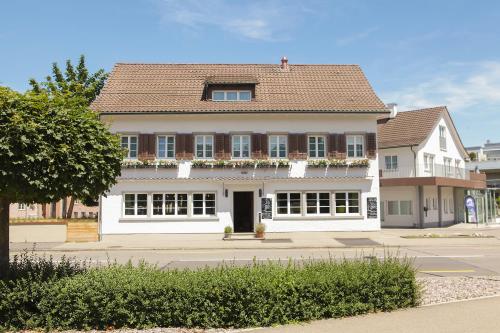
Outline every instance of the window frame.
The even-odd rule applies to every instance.
[[[276,216],[302,216],[303,210],[303,203],[302,192],[300,191],[278,191],[275,193],[276,205]],[[299,206],[300,212],[298,213],[291,213],[290,196],[290,194],[299,194]],[[287,213],[279,213],[278,198],[279,193],[280,194],[286,194],[287,198],[287,204],[286,209],[287,207]]]
[[[191,193],[190,199],[188,197],[188,201],[190,200],[191,204],[191,210],[190,208],[191,217],[197,218],[198,217],[212,217],[217,216],[217,192],[207,191],[199,191]],[[206,195],[209,194],[213,194],[214,196],[214,207],[213,205],[214,210],[214,214],[207,214],[206,212],[207,208],[206,201],[207,203]],[[201,193],[202,197],[202,214],[195,214],[195,208],[201,208],[199,207],[195,207],[194,202],[195,202],[194,197],[194,196]],[[188,203],[188,211],[189,209],[189,201]],[[207,207],[210,208],[212,207]]]
[[[399,200],[388,200],[387,203],[388,204],[387,215],[394,216],[399,216],[400,214],[400,209]],[[395,209],[396,207],[397,211],[395,214],[394,211],[391,213],[391,203],[396,203]]]
[[[327,140],[325,135],[308,135],[307,138],[307,142],[308,158],[313,159],[323,159],[327,158],[326,153],[327,155]],[[319,148],[319,138],[323,139],[323,156],[318,156],[320,151]],[[311,144],[310,139],[312,138],[316,139],[315,140],[314,145],[314,152],[316,156],[312,156],[311,152]]]
[[[272,159],[287,159],[288,157],[288,135],[284,134],[269,134],[268,137],[268,150],[269,158]],[[277,138],[277,155],[279,156],[273,157],[272,154],[272,140],[273,136]],[[284,138],[285,153],[283,157],[280,156],[281,149],[280,148],[280,142],[279,138],[282,137]]]
[[[331,216],[332,214],[332,192],[330,191],[306,191],[305,194],[305,215],[308,216]],[[326,194],[324,193],[328,194],[328,206],[329,212],[327,213],[320,213],[321,207],[325,207],[326,206],[321,206],[320,200],[320,194]],[[308,213],[308,208],[313,206],[308,206],[308,200],[307,195],[310,194],[316,194],[315,204],[316,212],[314,213]]]
[[[120,144],[121,148],[123,148],[127,149],[127,152],[123,159],[130,160],[134,160],[138,159],[138,156],[139,138],[137,134],[120,134]],[[135,157],[131,157],[130,154],[132,150],[130,149],[131,143],[131,138],[135,138]],[[123,138],[127,138],[127,147],[123,147]]]
[[[384,160],[385,170],[389,170],[393,171],[398,170],[399,167],[398,162],[398,155],[386,155],[388,156],[384,156]],[[388,157],[390,161],[390,167],[388,167]],[[394,160],[395,158],[395,162],[394,164]],[[395,168],[394,166],[395,164]]]
[[[440,150],[445,151],[447,151],[447,143],[446,130],[446,126],[444,125],[439,125],[439,140]]]
[[[122,216],[126,218],[141,218],[148,217],[149,215],[149,193],[145,192],[124,192],[122,195],[122,202],[123,200],[122,207]],[[138,195],[146,195],[146,214],[138,214],[138,198],[137,200]],[[134,214],[126,214],[126,196],[128,195],[133,195],[134,197]]]
[[[23,211],[27,210],[27,205],[24,203],[18,203],[18,207],[17,210]]]
[[[231,137],[231,158],[234,159],[241,160],[250,159],[252,150],[251,143],[251,135],[247,134],[232,134]],[[247,137],[248,139],[248,156],[242,156],[243,154],[243,145],[244,147],[243,141],[243,137]],[[238,137],[239,139],[239,148],[240,156],[235,156],[235,138]]]
[[[434,175],[434,167],[435,155],[433,154],[424,153],[424,172],[432,174],[431,175],[431,176]]]
[[[234,90],[213,90],[212,93],[211,100],[217,102],[248,102],[252,101],[253,96],[252,95],[252,91],[250,90],[236,90],[232,89]],[[237,95],[237,99],[235,100],[231,100],[227,99],[228,93],[236,93]],[[216,93],[223,93],[224,95],[224,99],[214,99],[214,97]],[[250,99],[241,99],[241,96],[240,98],[241,93],[249,93],[250,97]]]
[[[365,135],[363,134],[346,134],[346,155],[347,159],[365,158],[366,155],[365,150],[366,152],[365,141]],[[349,148],[350,142],[349,144],[350,139],[354,139],[352,144],[354,145],[353,150],[353,156],[349,156]],[[357,145],[361,143],[362,152],[361,150],[361,155],[358,155]],[[358,142],[358,139],[360,139],[360,142]]]
[[[173,217],[171,218],[180,217],[187,217],[189,212],[189,194],[186,192],[154,192],[150,194],[151,198],[150,208],[152,218],[166,218]],[[171,195],[171,194],[175,195],[174,214],[166,214],[166,210],[165,206],[166,202],[166,195]],[[155,200],[154,199],[154,195],[162,195],[162,214],[155,214],[154,212],[155,208],[154,204]],[[179,195],[186,195],[186,214],[178,214],[179,206]]]
[[[195,144],[194,151],[194,159],[201,160],[213,160],[214,158],[214,144],[215,140],[213,134],[195,134],[194,137],[194,146]],[[202,154],[204,156],[200,157],[198,155],[198,137],[203,137],[203,144],[202,142],[203,147]],[[207,151],[206,147],[207,143],[206,138],[208,137],[212,138],[211,139],[211,156],[207,158]]]
[[[362,216],[362,195],[361,191],[349,190],[342,190],[338,191],[333,191],[333,196],[332,194],[333,202],[333,209],[332,211],[334,216]],[[336,198],[337,193],[342,193],[346,194],[346,195],[345,199],[346,203],[345,207],[346,211],[345,213],[337,213],[337,196]],[[358,205],[355,207],[358,207],[358,212],[356,213],[350,213],[348,209],[352,207],[349,202],[349,193],[356,193],[358,196]]]
[[[172,160],[176,158],[176,136],[172,134],[160,134],[156,135],[156,159],[161,160]],[[161,138],[164,137],[165,139],[165,155],[164,157],[160,157],[160,138]],[[168,157],[168,151],[169,151],[168,147],[169,143],[168,142],[168,138],[173,138],[172,157]]]

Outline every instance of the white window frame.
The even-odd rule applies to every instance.
[[[348,159],[363,158],[365,157],[365,139],[364,135],[360,134],[350,134],[346,135],[346,151],[347,157]],[[353,155],[349,157],[349,146],[353,144]],[[361,145],[362,149],[361,150],[361,154],[358,154],[358,150],[356,146]]]
[[[454,214],[454,202],[453,198],[449,198],[449,210],[450,214]]]
[[[250,102],[252,99],[252,94],[251,90],[216,90],[212,91],[212,101],[221,102]],[[237,99],[235,100],[231,100],[227,99],[228,92],[229,93],[236,93],[237,97]],[[214,99],[214,97],[216,93],[223,93],[224,95],[224,99],[220,100],[221,99]],[[250,99],[241,99],[240,94],[242,93],[249,93],[250,95]]]
[[[168,160],[175,159],[176,152],[175,150],[176,140],[175,135],[166,135],[160,134],[162,135],[157,135],[156,140],[156,158],[162,160]],[[160,157],[160,138],[165,138],[165,149],[164,153],[165,155],[164,157]],[[172,156],[168,158],[168,151],[169,153],[168,144],[169,146],[168,140],[169,138],[173,138]]]
[[[446,129],[446,126],[443,125],[439,125],[439,142],[440,148],[442,151],[446,151],[447,149]]]
[[[210,134],[198,134],[194,136],[195,154],[195,159],[199,159],[208,160],[214,159],[214,135]],[[202,144],[203,146],[202,151],[202,155],[200,158],[198,155],[198,138],[201,137],[202,139]],[[211,148],[212,146],[211,152],[211,156],[207,156],[207,152],[208,152],[207,146],[208,142],[207,143],[207,138],[211,138]]]
[[[453,175],[452,164],[453,159],[452,158],[444,157],[443,159],[444,165],[445,177],[450,177]]]
[[[455,159],[455,176],[458,178],[463,178],[462,169],[460,165],[461,165],[461,160],[459,159]]]
[[[150,206],[151,211],[151,215],[153,218],[162,217],[187,217],[189,210],[189,194],[186,192],[156,192],[151,194],[151,202]],[[166,200],[166,195],[174,195],[175,204],[174,209],[174,214],[166,214],[166,210],[165,206]],[[154,214],[154,195],[162,195],[162,214]],[[186,214],[178,214],[179,204],[179,195],[186,195]]]
[[[123,148],[127,149],[127,153],[126,154],[125,159],[133,160],[138,159],[138,154],[139,140],[138,135],[126,134],[121,134],[120,137],[120,146]],[[135,138],[135,157],[131,157],[131,138]],[[127,147],[124,147],[123,142],[123,138],[127,138]]]
[[[308,157],[312,159],[324,159],[326,158],[327,150],[327,143],[326,136],[322,135],[309,135],[307,139],[307,141]],[[319,139],[323,139],[323,156],[318,156],[320,151],[319,146]],[[310,139],[314,138],[314,149],[315,150],[311,151],[311,146]],[[311,156],[313,152],[315,156]]]
[[[412,216],[413,214],[413,201],[411,200],[399,200],[399,215],[404,216]],[[408,205],[409,211],[409,213],[407,214],[402,214],[402,203],[405,202],[409,202],[409,207]]]
[[[424,156],[424,172],[429,173],[432,175],[434,175],[434,159],[435,155],[425,153]]]
[[[217,193],[215,192],[193,192],[190,197],[191,203],[191,217],[209,217],[216,216],[217,214]],[[214,196],[214,214],[207,214],[206,195],[208,194],[213,194]],[[198,194],[202,194],[202,214],[195,214],[194,210],[196,209],[194,208],[201,208],[199,207],[195,207],[194,202],[194,196]],[[189,196],[188,199],[189,201]]]
[[[359,191],[348,190],[342,191],[334,191],[333,194],[333,209],[332,211],[335,216],[361,216],[362,214],[362,203],[361,192]],[[345,193],[346,195],[346,199],[345,197],[346,203],[346,212],[344,213],[337,213],[337,201],[336,194],[339,193]],[[358,212],[356,213],[351,213],[349,212],[349,208],[351,207],[349,203],[349,193],[357,193],[358,195],[358,205],[355,207],[358,207]]]
[[[302,192],[298,191],[280,191],[275,193],[276,195],[276,215],[279,216],[301,216],[303,211],[303,203]],[[299,206],[300,212],[298,213],[291,213],[290,196],[290,194],[299,194],[299,201],[300,199]],[[279,213],[278,208],[278,195],[281,194],[286,194],[287,198],[287,213],[283,214],[284,213]]]
[[[400,208],[399,201],[397,200],[388,200],[387,203],[388,208],[387,211],[387,215],[394,216],[399,216],[400,214]],[[391,213],[390,206],[391,208],[391,203],[396,203],[395,207],[397,210],[397,212],[392,212],[392,215]]]
[[[142,192],[126,192],[122,194],[123,201],[122,216],[128,218],[140,218],[147,217],[149,214],[149,197],[148,193]],[[146,195],[146,214],[137,215],[138,207],[138,201],[137,199],[138,195]],[[126,211],[126,196],[128,195],[134,195],[134,213],[133,215],[129,215],[125,213]]]
[[[332,195],[330,191],[309,191],[305,192],[305,215],[312,216],[330,216],[332,213]],[[320,199],[320,194],[326,194],[324,193],[328,194],[328,204],[329,212],[327,213],[322,213],[320,212],[320,208],[326,206],[321,206]],[[309,194],[316,194],[316,195],[315,203],[316,213],[308,213],[308,208],[314,206],[309,206],[308,204],[308,200],[307,195]]]
[[[398,164],[398,155],[389,155],[384,157],[385,170],[398,170],[399,165]],[[387,163],[388,161],[389,158],[389,164]]]
[[[231,136],[231,153],[232,159],[250,159],[251,155],[251,136],[247,134],[235,134]],[[247,138],[248,140],[248,149],[247,156],[243,156],[244,149],[243,138]],[[240,156],[236,156],[235,153],[235,138],[239,138],[239,150]]]
[[[447,198],[443,198],[443,210],[444,214],[448,214],[448,200]]]
[[[288,156],[288,136],[283,134],[271,134],[270,136],[269,134],[268,144],[268,148],[269,158],[272,159],[286,159]],[[272,144],[273,138],[276,138],[277,142],[277,155],[279,156],[272,156]],[[280,138],[284,138],[285,152],[284,156],[280,156]]]

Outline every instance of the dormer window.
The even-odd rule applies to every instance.
[[[251,101],[251,95],[252,95],[250,90],[214,90],[216,91],[212,91],[212,100],[215,101]]]

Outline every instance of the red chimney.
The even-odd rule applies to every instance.
[[[284,71],[289,71],[289,69],[288,60],[286,56],[283,56],[281,59],[281,69]]]

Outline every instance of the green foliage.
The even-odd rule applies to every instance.
[[[226,226],[224,229],[224,233],[227,234],[231,234],[233,232],[233,228],[230,226]]]
[[[258,233],[264,233],[266,229],[266,227],[264,223],[258,223],[255,228],[255,232]]]
[[[0,86],[0,160],[0,196],[12,202],[38,203],[51,202],[72,195],[82,198],[94,198],[106,191],[116,182],[115,178],[120,175],[123,153],[117,136],[111,134],[95,113],[77,100],[55,96],[51,97],[44,94],[20,94]]]
[[[84,105],[89,106],[92,101],[97,97],[104,85],[108,75],[102,68],[91,75],[86,67],[84,55],[81,54],[76,70],[69,59],[66,62],[66,69],[64,75],[56,62],[52,64],[52,76],[47,76],[45,82],[40,83],[33,79],[29,81],[33,92],[38,94],[41,93],[51,96],[57,95],[79,100]]]
[[[474,152],[470,152],[469,155],[469,157],[471,161],[475,161],[477,158],[477,154]]]
[[[44,278],[39,278],[40,274],[35,274],[36,278],[24,279],[25,273],[21,273],[18,278],[0,285],[0,328],[9,329],[43,328],[47,330],[60,329],[101,329],[125,327],[143,328],[152,327],[243,327],[266,326],[325,318],[349,316],[375,311],[387,311],[418,305],[420,288],[415,279],[415,272],[409,261],[388,258],[384,260],[369,260],[308,262],[302,265],[265,263],[244,267],[223,266],[196,270],[176,270],[162,271],[156,267],[143,264],[138,267],[114,265],[86,270],[76,266],[69,269],[41,269],[46,272]]]

